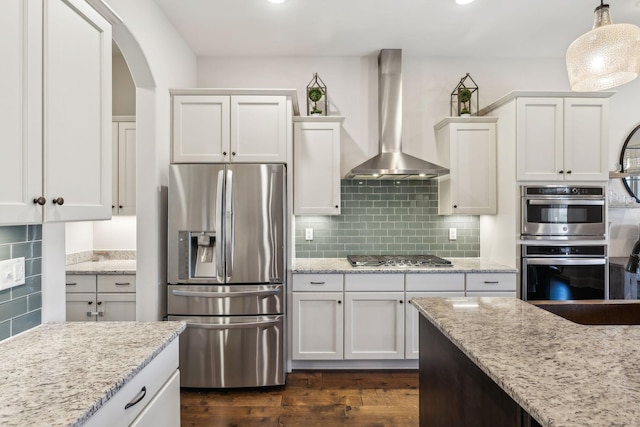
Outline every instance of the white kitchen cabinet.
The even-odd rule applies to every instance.
[[[195,94],[190,91],[182,92],[175,89],[172,93],[172,162],[177,163],[253,162],[266,163],[282,163],[287,161],[287,144],[290,138],[291,116],[288,97],[284,95],[237,95]]]
[[[485,214],[495,214],[497,210],[496,151],[496,117],[479,117],[467,118],[451,117],[442,121],[435,126],[437,140],[439,164],[450,169],[450,174],[438,177],[438,215],[470,214],[474,215]]]
[[[151,427],[159,426],[174,427],[180,427],[180,400],[179,371],[178,367],[179,359],[179,338],[176,338],[113,396],[86,423],[86,427],[118,427],[122,426]]]
[[[66,321],[131,321],[136,320],[136,275],[75,275],[67,274],[66,279]]]
[[[343,274],[294,274],[293,278],[292,291],[292,339],[292,359],[297,360],[342,360],[344,355],[343,350],[344,313],[343,306]]]
[[[516,277],[516,273],[466,273],[466,296],[504,296],[515,297],[517,292]]]
[[[0,180],[13,183],[0,189],[0,224],[20,224],[59,221],[105,219],[110,218],[111,180],[111,140],[110,136],[111,86],[111,26],[95,10],[82,0],[6,0],[0,4],[0,34],[3,40],[0,52],[5,61],[0,74],[3,97],[0,101],[0,119],[5,135],[0,163]]]
[[[136,211],[136,127],[135,118],[131,117],[114,117],[112,124],[113,149],[112,180],[112,215],[135,215]]]
[[[517,101],[516,114],[517,166],[517,180],[524,181],[608,181],[608,126],[609,102],[607,98],[519,97]]]
[[[434,274],[406,274],[405,283],[406,288],[405,297],[405,359],[418,359],[419,355],[419,319],[420,315],[418,309],[410,303],[413,298],[442,297],[465,297],[465,273],[436,273]]]
[[[298,117],[294,118],[294,215],[339,215],[341,203],[340,174],[340,134],[343,117]]]

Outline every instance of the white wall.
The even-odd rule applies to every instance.
[[[112,109],[112,115],[117,116],[135,116],[135,96],[136,92],[134,83],[127,64],[119,50],[112,57]]]
[[[94,250],[94,231],[92,222],[70,222],[64,224],[65,228],[65,253],[69,254]]]
[[[305,88],[316,71],[327,86],[331,105],[329,115],[345,115],[342,136],[342,161],[341,170],[343,174],[378,151],[377,126],[377,57],[199,57],[198,62],[198,87],[284,87],[297,89],[302,115],[306,115]],[[527,60],[523,59],[477,59],[412,57],[404,55],[403,60],[403,147],[408,154],[435,161],[435,141],[434,124],[450,114],[450,93],[468,71],[479,87],[480,109],[513,90],[569,90],[564,58]],[[616,94],[611,98],[610,147],[610,168],[613,170],[626,135],[640,122],[636,101],[640,96],[640,79],[613,90]],[[610,255],[615,256],[627,255],[638,234],[640,210],[611,209],[612,235]],[[611,182],[611,188],[621,194],[624,190],[617,179]]]

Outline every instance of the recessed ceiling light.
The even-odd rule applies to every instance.
[[[280,4],[285,2],[287,0],[267,0],[271,3],[276,4]]]
[[[457,4],[461,5],[465,5],[473,2],[475,0],[455,0]]]

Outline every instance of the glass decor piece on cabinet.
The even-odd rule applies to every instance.
[[[479,110],[479,88],[469,73],[465,75],[451,93],[451,116],[465,116],[476,115]],[[475,108],[473,103],[475,97]]]
[[[317,73],[314,73],[314,76],[307,86],[306,90],[307,94],[307,115],[328,115],[327,87]]]
[[[640,203],[640,132],[638,132],[640,125],[637,125],[630,133],[626,139],[621,151],[620,158],[620,170],[622,173],[622,181],[630,196],[634,199],[636,203]]]

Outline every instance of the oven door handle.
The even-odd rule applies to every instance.
[[[271,290],[247,291],[225,292],[204,292],[198,291],[176,290],[172,290],[172,294],[175,296],[194,297],[219,298],[235,297],[258,296],[268,296],[280,294],[281,290],[279,289],[269,289]]]
[[[527,199],[527,203],[530,205],[577,205],[600,206],[604,206],[604,200],[570,200],[562,199],[564,200],[550,199]]]
[[[591,258],[587,259],[583,258],[523,258],[523,261],[528,265],[560,265],[565,266],[569,265],[571,266],[575,265],[579,266],[586,265],[606,265],[606,258]]]
[[[259,322],[238,323],[222,324],[198,323],[186,323],[187,328],[212,329],[220,330],[231,329],[236,329],[263,328],[268,327],[276,325],[281,322],[281,318]]]

